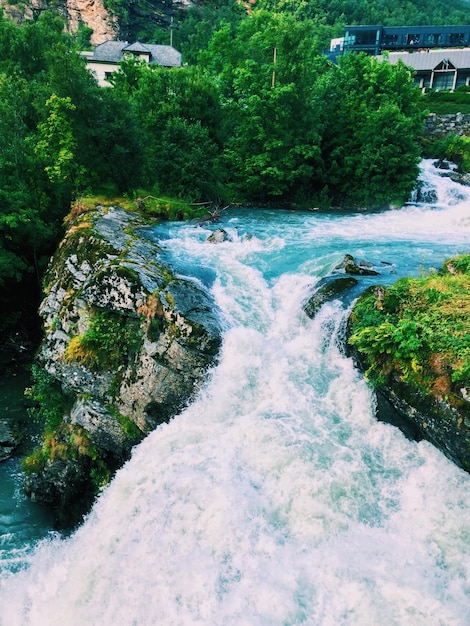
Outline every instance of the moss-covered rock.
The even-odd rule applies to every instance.
[[[390,287],[374,287],[367,290],[359,299],[354,307],[349,320],[349,345],[356,362],[376,388],[380,398],[392,406],[405,420],[416,437],[427,439],[465,470],[470,470],[470,254],[447,260],[439,272],[417,279],[402,279]],[[384,408],[384,402],[379,402],[379,409]]]
[[[136,215],[116,207],[105,209],[99,207],[75,218],[51,262],[46,277],[46,296],[41,306],[45,335],[37,357],[36,376],[31,395],[38,403],[36,412],[45,423],[42,443],[23,463],[26,473],[25,490],[32,498],[55,509],[60,525],[75,524],[88,509],[98,490],[128,458],[132,447],[159,424],[170,419],[186,404],[203,380],[207,369],[214,361],[220,345],[220,331],[211,297],[190,282],[175,278],[170,268],[161,263],[158,245]]]

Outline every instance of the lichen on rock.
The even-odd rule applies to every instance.
[[[43,442],[24,462],[26,472],[25,491],[35,500],[56,509],[59,525],[75,524],[87,510],[98,490],[129,456],[133,446],[159,424],[169,420],[187,403],[203,381],[207,370],[217,356],[221,340],[219,325],[211,297],[189,281],[176,278],[159,257],[160,249],[136,215],[116,207],[106,209],[100,207],[80,216],[71,224],[46,273],[46,296],[39,309],[44,321],[44,338],[37,356],[37,363],[68,400],[59,423],[46,420]],[[78,433],[89,445],[74,445]],[[48,406],[40,406],[38,411],[48,415]],[[49,402],[43,393],[39,402],[45,405]]]

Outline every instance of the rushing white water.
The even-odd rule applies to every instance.
[[[100,497],[87,520],[71,538],[42,541],[25,571],[5,575],[0,585],[0,624],[4,626],[151,626],[275,626],[305,624],[313,626],[467,626],[470,622],[470,478],[427,442],[409,442],[395,427],[375,421],[373,393],[339,347],[346,312],[338,301],[325,305],[313,321],[304,316],[301,306],[316,281],[331,270],[346,252],[382,266],[381,282],[440,266],[445,258],[470,248],[470,202],[467,190],[436,175],[426,161],[422,177],[439,192],[435,205],[414,205],[383,213],[338,215],[273,211],[228,213],[223,224],[234,240],[216,245],[205,242],[209,231],[186,224],[173,224],[156,232],[176,268],[210,288],[220,309],[225,331],[220,360],[194,402],[172,421],[150,434]]]

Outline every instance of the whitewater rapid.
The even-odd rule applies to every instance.
[[[470,250],[470,203],[468,190],[436,174],[430,162],[423,163],[423,181],[438,192],[435,204],[413,204],[394,211],[370,214],[293,213],[286,211],[241,211],[227,213],[222,224],[233,240],[215,245],[206,241],[210,229],[187,224],[170,224],[155,231],[169,261],[214,294],[225,332],[220,358],[194,402],[167,424],[160,426],[144,440],[98,499],[88,518],[72,536],[41,541],[22,572],[4,574],[0,581],[0,626],[194,626],[296,626],[467,626],[470,622],[470,477],[429,444],[410,442],[394,427],[375,420],[373,393],[341,348],[347,310],[337,301],[325,305],[313,321],[302,312],[302,304],[320,278],[330,272],[346,252],[377,264],[384,282],[439,266],[446,257]]]

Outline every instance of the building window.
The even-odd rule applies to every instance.
[[[420,35],[416,33],[414,34],[408,34],[407,37],[407,44],[410,45],[415,45],[419,44],[420,40]]]
[[[365,30],[356,32],[356,45],[374,45],[378,39],[378,34],[377,30]]]
[[[462,33],[451,33],[449,36],[449,43],[452,45],[463,45],[464,41],[464,34]]]
[[[443,38],[441,34],[437,33],[430,33],[425,35],[424,41],[423,43],[430,46],[437,45],[443,43]]]
[[[104,74],[104,79],[107,81],[109,81],[113,73],[114,72],[108,71],[107,70]]]
[[[383,39],[383,42],[384,46],[388,46],[393,47],[398,45],[398,38],[399,40],[398,34],[392,34],[390,35],[385,35]]]
[[[448,71],[436,71],[433,77],[432,88],[436,90],[453,90],[454,86],[456,70],[450,70]]]

